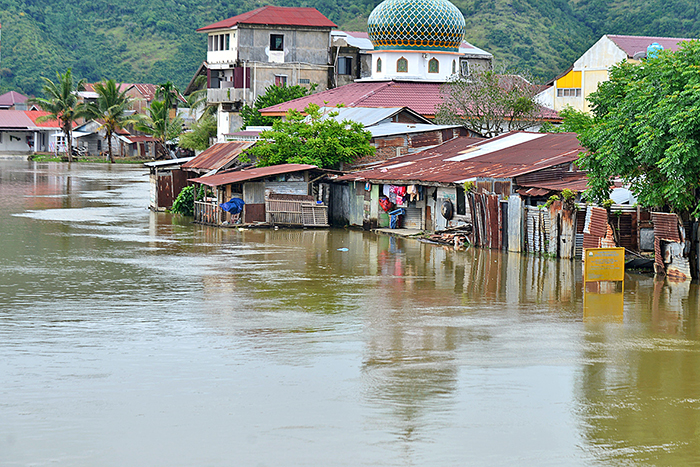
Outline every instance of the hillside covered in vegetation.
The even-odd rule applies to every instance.
[[[72,66],[75,76],[93,81],[108,77],[123,82],[144,82],[157,83],[171,80],[183,89],[206,56],[206,37],[195,32],[197,28],[268,4],[249,0],[211,0],[207,2],[186,0],[0,0],[1,41],[0,46],[0,93],[13,89],[31,95],[40,93],[42,75],[53,78],[57,72]],[[700,6],[696,0],[541,0],[452,0],[464,13],[467,23],[467,40],[494,54],[496,60],[545,80],[564,70],[604,33],[684,37],[700,37]],[[367,16],[380,0],[357,0],[353,2],[339,2],[335,0],[276,0],[269,3],[287,6],[309,6],[317,8],[345,30],[365,30]]]

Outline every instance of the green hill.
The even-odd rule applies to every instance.
[[[163,82],[169,79],[183,89],[206,55],[204,36],[195,32],[196,28],[268,4],[249,0],[197,2],[190,0],[89,0],[0,0],[1,41],[0,46],[0,92],[15,90],[28,94],[38,94],[41,87],[41,76],[54,77],[56,72],[72,67],[76,76],[92,81],[107,77],[124,82]],[[551,78],[566,68],[604,33],[687,37],[700,37],[700,6],[696,0],[545,0],[454,0],[467,19],[467,40],[494,54],[497,60],[544,79]],[[328,0],[310,0],[299,3],[286,0],[273,2],[285,6],[314,6],[344,29],[357,30],[366,28],[366,18],[379,0],[358,0],[351,4]]]

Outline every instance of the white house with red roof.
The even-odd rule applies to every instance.
[[[0,154],[29,154],[35,152],[54,152],[57,147],[62,148],[66,142],[57,120],[43,120],[43,117],[47,116],[48,112],[36,110],[14,110],[0,109]]]
[[[688,41],[693,39],[644,36],[610,35],[604,35],[578,59],[574,63],[569,69],[548,83],[548,87],[538,95],[538,101],[543,105],[558,112],[568,106],[580,111],[589,112],[591,108],[586,98],[597,89],[599,84],[609,79],[608,72],[611,67],[625,60],[638,63],[650,53],[660,50],[678,50],[683,41]]]
[[[336,25],[314,8],[282,7],[269,5],[199,28],[198,32],[207,34],[207,59],[201,71],[207,74],[207,102],[218,106],[218,130],[219,138],[241,127],[239,112],[244,104],[252,105],[255,100],[268,86],[281,84],[309,86],[314,82],[322,92],[329,87],[329,50],[331,45],[330,32]]]

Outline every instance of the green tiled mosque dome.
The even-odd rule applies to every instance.
[[[373,10],[368,19],[368,35],[376,50],[425,50],[458,51],[465,32],[465,21],[464,17],[457,7],[447,0],[385,0]]]

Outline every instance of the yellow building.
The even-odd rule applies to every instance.
[[[665,50],[677,50],[682,42],[692,39],[640,36],[604,35],[589,49],[565,72],[548,83],[547,88],[538,95],[538,100],[543,106],[559,111],[568,106],[580,111],[590,112],[590,108],[587,98],[590,94],[596,91],[599,83],[608,80],[608,70],[614,65],[626,60],[636,62],[646,57],[648,48],[654,44],[658,44]]]

